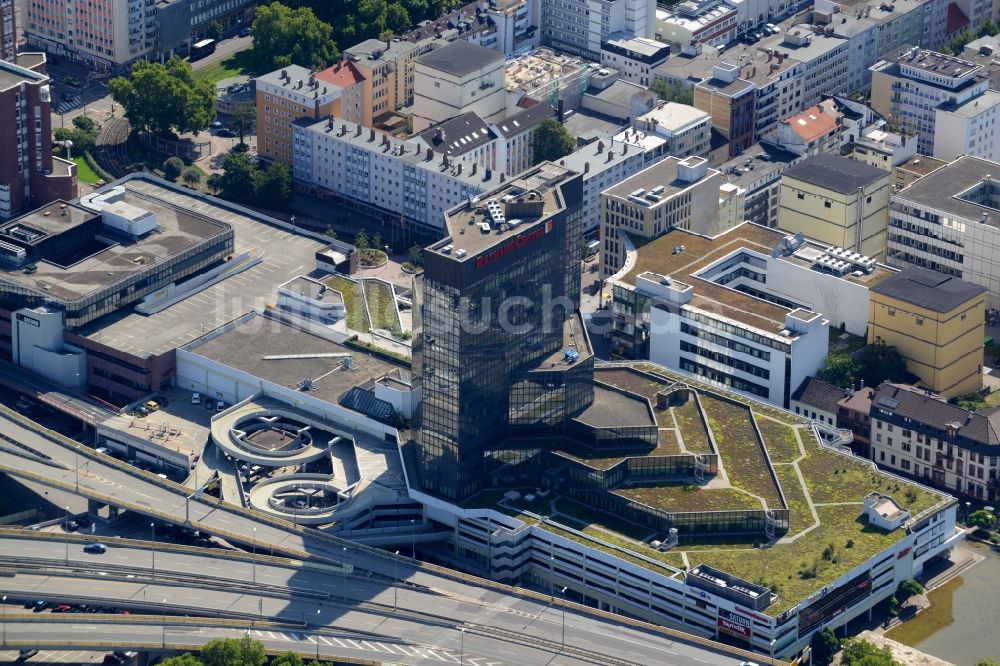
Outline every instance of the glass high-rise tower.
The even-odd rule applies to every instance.
[[[580,286],[582,175],[559,165],[544,163],[446,213],[447,238],[425,249],[425,273],[415,286],[414,321],[414,373],[421,379],[423,394],[416,460],[422,489],[449,499],[464,499],[482,486],[484,451],[509,433],[513,414],[531,414],[530,405],[519,404],[511,411],[511,393],[517,403],[527,394],[541,406],[558,404],[560,413],[575,413],[592,401],[592,381],[580,381],[580,371],[592,378],[592,357],[580,358],[578,350],[567,347],[568,329],[580,330],[575,314],[579,306]],[[547,394],[524,392],[525,374],[545,363]],[[560,373],[571,370],[572,380],[560,383]],[[551,423],[551,407],[548,419],[539,418],[539,423]],[[525,424],[523,415],[513,421]]]

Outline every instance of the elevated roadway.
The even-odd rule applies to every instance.
[[[367,602],[384,602],[386,590],[392,591],[392,581],[402,580],[412,587],[434,592],[435,603],[423,609],[449,618],[451,626],[498,623],[507,614],[519,616],[519,608],[526,604],[533,608],[551,603],[550,597],[403,558],[298,526],[270,515],[225,504],[211,497],[190,497],[191,490],[97,453],[7,412],[0,428],[20,446],[0,445],[0,471],[84,496],[98,503],[109,504],[161,520],[182,524],[265,553],[336,566],[347,565],[357,574],[364,571],[380,589],[358,587],[351,595],[352,604],[358,605],[361,593],[368,593]],[[696,637],[558,600],[549,605],[566,613],[567,626],[588,627],[574,643],[581,644],[589,636],[599,636],[603,647],[605,635],[629,635],[641,641],[622,654],[639,649],[646,654],[636,663],[650,663],[661,659],[664,650],[678,652],[669,663],[687,663],[678,660],[683,654],[700,663],[730,664],[748,658],[763,664],[767,659]],[[192,576],[204,575],[211,559],[207,557],[204,570],[188,569]],[[90,460],[85,469],[75,466],[77,458]],[[143,557],[142,553],[132,553],[129,557]],[[514,663],[544,663],[531,660]],[[496,609],[512,609],[511,614]],[[539,612],[524,611],[537,617]],[[354,612],[346,609],[341,616]],[[56,546],[54,557],[60,556]]]

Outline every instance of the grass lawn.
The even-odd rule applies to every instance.
[[[680,434],[688,451],[692,453],[711,453],[710,444],[704,423],[699,413],[695,400],[693,398],[679,406],[670,408],[676,420],[680,430]]]
[[[709,422],[726,471],[732,485],[764,498],[772,509],[781,508],[781,503],[777,489],[767,471],[767,465],[752,428],[750,421],[751,415],[748,407],[740,406],[702,394],[700,400]]]
[[[194,70],[193,75],[196,80],[206,79],[216,83],[224,79],[245,74],[250,75],[252,71],[250,65],[250,60],[252,49],[248,48],[233,54],[219,61]]]
[[[813,524],[813,519],[808,507],[805,491],[792,465],[778,465],[774,469],[780,483],[790,510],[789,519],[789,530],[787,535],[791,536]]]
[[[759,510],[763,508],[759,501],[733,488],[725,488],[707,489],[681,482],[658,484],[654,486],[619,488],[614,493],[650,506],[672,512],[743,510]]]
[[[73,158],[73,162],[77,165],[77,172],[78,180],[91,185],[95,185],[103,179],[91,168],[82,155]]]
[[[791,462],[798,458],[801,454],[793,428],[775,421],[765,416],[757,416],[756,422],[764,439],[765,445],[772,462],[778,463],[783,462]],[[810,431],[805,431],[805,435],[811,436]],[[757,411],[756,407],[752,407],[753,411]]]
[[[779,595],[779,600],[764,612],[772,616],[787,610],[809,595],[893,544],[903,537],[902,531],[887,533],[868,525],[861,520],[861,506],[817,507],[822,525],[790,545],[779,544],[768,548],[736,551],[700,551],[698,557],[690,556],[692,566],[702,562],[721,569],[752,582],[764,584]],[[834,551],[831,559],[823,559],[822,554],[825,548],[832,543]]]
[[[654,405],[656,393],[667,387],[669,383],[663,383],[651,380],[629,370],[617,369],[601,370],[595,374],[595,379],[618,388],[649,398]]]
[[[364,306],[362,289],[358,283],[339,275],[332,275],[322,280],[326,285],[340,292],[343,296],[347,313],[347,324],[350,329],[362,333],[367,333],[370,329]]]
[[[394,333],[401,333],[401,327],[394,304],[392,288],[384,282],[373,280],[364,280],[363,284],[365,296],[372,321],[372,328],[389,330]]]

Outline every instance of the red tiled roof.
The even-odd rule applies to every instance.
[[[814,105],[801,113],[790,117],[785,121],[795,133],[808,144],[835,131],[838,126],[836,118],[826,113],[818,106]]]
[[[951,35],[967,27],[970,22],[968,18],[958,6],[953,2],[948,5],[948,10],[946,24],[946,35]]]
[[[345,88],[364,81],[364,76],[356,66],[350,61],[342,61],[330,67],[315,74],[316,79],[324,82],[329,83]]]

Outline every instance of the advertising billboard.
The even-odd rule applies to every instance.
[[[812,601],[799,612],[799,637],[808,635],[814,627],[823,624],[839,615],[848,607],[856,602],[861,598],[870,593],[871,589],[870,573],[866,571],[835,589],[825,588],[818,594],[818,598]]]
[[[719,631],[726,634],[744,639],[748,641],[752,638],[752,621],[749,617],[730,611],[723,609],[719,609],[717,623]]]

